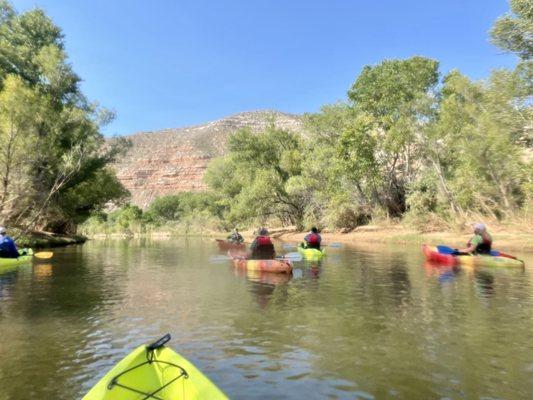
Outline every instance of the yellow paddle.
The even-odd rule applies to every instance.
[[[46,252],[38,252],[33,254],[34,257],[40,259],[48,259],[52,258],[54,253],[52,252],[48,252],[44,251]]]

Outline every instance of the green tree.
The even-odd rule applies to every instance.
[[[468,210],[498,217],[512,213],[523,203],[526,195],[523,188],[530,166],[523,161],[523,137],[527,128],[524,118],[528,113],[527,97],[521,87],[520,78],[516,73],[507,71],[495,71],[488,82],[475,83],[455,70],[445,78],[436,121],[427,131],[424,156],[429,162],[424,173],[426,179],[429,174],[436,177],[440,193],[440,201],[455,214],[465,214]]]
[[[227,144],[228,154],[224,159],[216,160],[210,164],[205,178],[211,190],[220,194],[222,198],[219,209],[225,207],[226,211],[222,211],[230,224],[258,219],[278,218],[281,223],[301,225],[305,211],[305,201],[299,192],[290,190],[290,182],[292,178],[301,174],[302,164],[302,142],[299,136],[271,125],[266,131],[256,135],[247,129],[240,130],[230,137]]]
[[[415,57],[405,60],[387,60],[376,66],[366,66],[348,92],[356,117],[344,130],[338,145],[338,153],[346,173],[355,183],[362,197],[383,208],[391,215],[400,216],[406,209],[405,199],[407,186],[416,178],[416,167],[418,160],[418,139],[434,114],[434,92],[439,77],[438,62],[423,57]]]
[[[5,222],[31,229],[35,227],[69,226],[73,228],[76,222],[84,219],[90,210],[99,210],[104,202],[124,199],[125,192],[110,170],[105,167],[126,147],[125,141],[106,142],[100,132],[100,128],[111,120],[112,113],[88,102],[79,89],[79,78],[72,70],[65,51],[61,30],[39,8],[18,15],[6,1],[0,1],[0,120],[0,140],[4,150],[0,157],[3,168],[2,191],[0,195],[0,212]],[[104,184],[97,190],[91,192],[86,188],[97,182]],[[84,200],[80,199],[82,194],[88,197]]]
[[[533,0],[510,0],[511,12],[499,18],[495,23],[491,31],[492,43],[506,51],[515,53],[523,60],[529,60],[533,54]]]
[[[183,213],[183,208],[180,195],[169,195],[156,198],[149,206],[148,211],[153,218],[160,221],[176,221],[180,219]]]

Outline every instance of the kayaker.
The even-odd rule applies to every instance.
[[[13,239],[7,235],[5,227],[0,226],[0,258],[15,258],[19,257],[19,253],[15,243]]]
[[[492,238],[486,227],[484,223],[476,223],[474,226],[474,235],[469,241],[466,248],[457,250],[460,253],[487,254],[490,254],[491,250],[492,242]]]
[[[316,227],[312,227],[310,232],[305,236],[304,241],[304,247],[307,248],[311,248],[320,249],[322,239]]]
[[[258,231],[258,236],[254,240],[251,245],[250,250],[250,259],[275,259],[275,251],[274,246],[269,236],[268,230],[265,228],[260,228]]]
[[[241,234],[239,233],[237,228],[234,228],[233,232],[229,235],[227,239],[232,243],[237,243],[239,244],[244,242],[244,240]]]

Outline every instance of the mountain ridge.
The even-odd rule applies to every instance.
[[[124,136],[131,141],[132,147],[113,165],[119,180],[131,193],[131,203],[145,209],[156,197],[188,191],[200,191],[206,188],[202,180],[209,161],[214,158],[224,155],[226,143],[229,136],[236,131],[246,127],[257,133],[261,132],[273,123],[276,127],[305,135],[303,116],[272,110],[258,110],[239,113],[203,124],[179,128],[170,128],[154,131],[143,131]]]

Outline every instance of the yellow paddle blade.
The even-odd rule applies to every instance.
[[[53,257],[53,252],[37,252],[32,255],[36,258],[43,259],[49,259]]]

